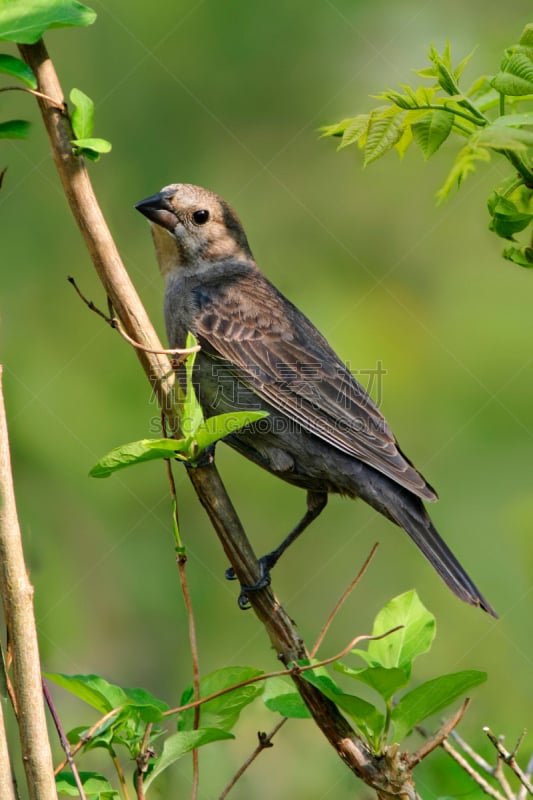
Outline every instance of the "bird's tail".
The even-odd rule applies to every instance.
[[[363,497],[374,507],[405,530],[447,585],[457,596],[471,605],[478,606],[496,619],[498,615],[481,593],[436,530],[422,502],[418,497],[387,480],[385,486],[381,483],[379,497],[373,492],[373,497]]]

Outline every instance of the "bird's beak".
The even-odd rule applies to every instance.
[[[178,219],[168,199],[164,193],[158,193],[143,200],[136,204],[135,208],[144,215],[151,221],[171,232],[175,229]]]

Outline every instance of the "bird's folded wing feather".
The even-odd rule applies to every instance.
[[[296,422],[304,429],[345,453],[359,459],[425,499],[435,500],[436,494],[403,454],[383,416],[362,387],[339,359],[324,338],[304,315],[275,289],[262,274],[254,271],[253,275],[242,275],[233,283],[209,287],[204,283],[197,296],[199,310],[195,317],[195,331],[205,353],[224,360],[230,368],[235,367],[235,376],[274,408]]]

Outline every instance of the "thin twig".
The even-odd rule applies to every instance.
[[[114,752],[111,752],[111,759],[116,771],[120,786],[123,794],[124,800],[130,800],[130,796],[125,775],[120,761]]]
[[[410,769],[414,768],[418,764],[445,741],[453,730],[460,722],[467,710],[470,704],[470,699],[467,698],[455,715],[448,720],[444,722],[440,729],[431,737],[414,753],[408,758],[407,763]]]
[[[189,642],[191,654],[193,678],[193,689],[195,701],[200,699],[200,679],[199,656],[196,632],[195,618],[188,585],[186,569],[187,557],[179,541],[177,545],[177,560],[181,589],[187,615],[188,622]],[[179,537],[178,507],[177,502],[176,488],[170,458],[166,462],[167,475],[169,479],[171,494],[173,501],[173,508],[175,531]],[[191,800],[196,800],[198,795],[199,779],[199,749],[195,747],[192,751],[193,775],[191,794]],[[193,730],[198,730],[200,721],[200,709],[198,705],[194,710]]]
[[[255,749],[243,763],[219,796],[218,800],[224,800],[231,790],[261,752],[273,746],[272,741],[273,738],[281,728],[289,719],[284,716],[268,734],[264,733],[258,733],[258,744]]]
[[[115,316],[108,316],[91,301],[86,298],[77,285],[75,280],[71,275],[66,278],[74,288],[78,295],[88,308],[99,316],[122,336],[122,338],[135,348],[144,352],[153,354],[174,356],[176,355],[184,357],[201,350],[201,345],[196,345],[189,348],[167,348],[153,349],[144,345],[130,337],[123,328],[119,319]],[[182,362],[183,358],[179,358],[174,366],[175,369]]]
[[[504,746],[502,741],[497,737],[494,734],[488,726],[484,726],[483,730],[497,751],[498,755],[513,772],[521,783],[532,796],[533,794],[533,785],[531,782],[530,777],[518,765],[515,758],[517,747],[510,753]]]
[[[299,676],[307,671],[320,668],[341,659],[357,645],[360,641],[374,641],[382,639],[403,628],[402,624],[389,630],[382,634],[374,636],[370,635],[359,635],[349,642],[339,653],[327,658],[311,664],[299,664],[295,663],[286,669],[261,674],[221,690],[202,698],[163,712],[164,717],[179,713],[206,703],[237,689],[272,678],[287,676]]]
[[[328,617],[311,650],[311,657],[314,657],[325,637],[336,615],[355,587],[364,575],[376,552],[379,543],[375,543],[361,568],[355,577],[350,583],[339,599]]]
[[[525,770],[525,774],[529,782],[533,773],[533,757],[532,755]],[[521,784],[517,797],[517,800],[526,800],[526,796],[528,792],[527,787],[523,784]]]
[[[77,789],[81,800],[86,800],[86,796],[78,770],[73,757],[70,745],[65,733],[46,682],[42,678],[42,686],[43,692],[48,708],[57,731],[60,743],[65,753],[68,764],[72,772]]]
[[[494,774],[494,766],[489,763],[466,742],[456,730],[453,730],[451,736],[461,748],[474,762],[478,767],[491,776]]]
[[[80,740],[71,750],[71,755],[75,756],[84,745],[91,740],[96,732],[108,721],[119,714],[122,708],[119,706],[108,712],[95,723]],[[57,775],[68,763],[67,759],[64,759],[55,769],[54,774]]]
[[[145,800],[144,783],[144,776],[148,767],[149,761],[153,754],[152,750],[149,745],[149,741],[153,725],[152,723],[148,723],[146,727],[141,745],[140,752],[136,759],[137,768],[134,780],[137,798],[137,800]]]
[[[497,800],[506,800],[505,796],[489,784],[487,780],[480,775],[474,767],[446,740],[442,742],[442,747],[462,768],[481,789],[489,796]]]
[[[55,107],[60,110],[64,111],[66,105],[55,100],[51,97],[43,93],[28,87],[25,87],[13,85],[14,86],[0,87],[0,92],[13,91],[21,91],[46,100]]]
[[[199,656],[197,643],[195,619],[187,580],[186,569],[187,558],[185,550],[181,542],[179,530],[179,519],[177,495],[171,460],[166,458],[165,463],[172,501],[174,530],[176,542],[177,560],[181,588],[187,614],[193,677],[193,691],[195,700],[200,699],[200,679]],[[191,791],[191,800],[196,800],[198,794],[199,780],[199,753],[198,748],[193,748],[192,753],[193,777]],[[194,711],[193,730],[199,729],[200,713],[200,707],[196,707]],[[167,438],[166,418],[162,412],[161,419],[161,426],[163,434]]]

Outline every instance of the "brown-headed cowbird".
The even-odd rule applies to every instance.
[[[240,221],[228,203],[210,191],[188,184],[171,184],[135,206],[150,220],[159,267],[166,279],[165,318],[170,347],[184,347],[188,330],[195,334],[201,347],[196,363],[197,395],[206,416],[249,409],[267,410],[269,416],[225,438],[226,442],[246,457],[286,481],[307,490],[307,513],[280,546],[262,560],[265,578],[283,551],[325,507],[329,492],[361,499],[406,531],[453,592],[463,600],[497,616],[436,531],[421,500],[436,501],[437,495],[403,453],[380,411],[312,323],[266,279],[257,266]]]

